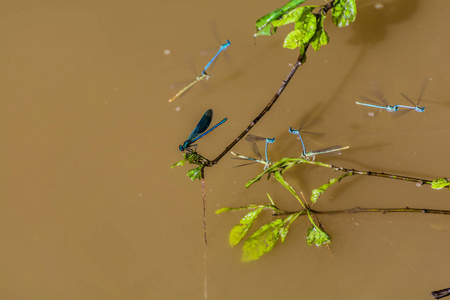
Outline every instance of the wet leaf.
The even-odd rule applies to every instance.
[[[215,211],[215,214],[220,214],[226,212],[237,210],[241,209],[240,208],[236,208],[226,207]]]
[[[186,159],[183,158],[183,159],[178,162],[177,162],[171,166],[171,169],[178,166],[184,166],[186,162]]]
[[[314,50],[317,51],[323,46],[329,43],[329,37],[324,28],[323,25],[325,19],[325,15],[320,15],[320,20],[317,26],[315,34],[311,40],[310,43]]]
[[[237,207],[233,208],[229,207],[222,208],[218,210],[214,213],[219,214],[220,214],[225,212],[243,210],[253,209],[264,208],[269,208],[273,210],[275,207],[271,205],[246,205],[248,206]]]
[[[434,180],[431,184],[431,188],[434,189],[442,189],[442,188],[450,186],[450,181],[446,178],[441,178]]]
[[[283,47],[291,49],[300,48],[300,54],[303,55],[305,51],[306,47],[313,36],[315,35],[317,26],[316,21],[316,17],[311,11],[310,7],[301,7],[301,14],[298,20],[295,25],[295,30],[290,32],[285,39]]]
[[[280,230],[280,234],[281,242],[284,243],[284,241],[288,232],[290,226],[302,212],[299,212],[292,215],[291,215],[284,220],[284,223],[282,229]]]
[[[329,235],[325,232],[319,228],[313,225],[308,229],[307,238],[307,244],[310,245],[316,244],[314,245],[320,246],[326,244],[331,243],[331,239]]]
[[[314,203],[318,200],[319,197],[323,195],[326,190],[332,185],[337,182],[339,182],[345,177],[353,175],[352,173],[346,173],[337,178],[333,178],[328,181],[329,182],[325,184],[318,188],[313,190],[311,196],[311,202]]]
[[[278,161],[272,164],[269,168],[265,170],[260,174],[258,175],[253,179],[246,183],[247,188],[254,183],[260,180],[262,176],[276,172],[280,170],[283,172],[287,170],[296,164],[300,163],[305,162],[305,160],[301,158],[283,158]]]
[[[190,164],[194,164],[201,165],[208,163],[208,160],[202,156],[195,152],[185,152],[183,155],[184,160],[188,161]]]
[[[332,20],[334,24],[338,27],[345,27],[349,25],[350,23],[354,22],[356,18],[357,10],[355,0],[336,0],[334,4],[334,6],[332,10]]]
[[[300,7],[289,12],[285,14],[279,19],[272,22],[273,27],[278,27],[292,23],[296,23],[300,21],[304,20],[305,16],[311,12],[315,7],[313,6],[308,6],[304,7]]]
[[[201,172],[202,166],[199,166],[199,167],[192,169],[188,171],[187,176],[193,181],[195,181],[197,179],[201,179]]]
[[[306,206],[303,202],[298,196],[295,191],[290,184],[286,182],[279,171],[275,171],[274,174],[275,179],[276,179],[297,199],[304,208],[306,208]]]
[[[244,252],[241,260],[246,262],[256,260],[260,258],[264,254],[272,250],[276,244],[280,236],[280,231],[284,225],[284,221],[282,219],[278,219],[268,224],[265,224],[252,235],[245,243],[243,249]]]
[[[256,21],[256,32],[254,36],[267,35],[271,35],[275,33],[276,29],[271,23],[276,20],[280,18],[285,14],[289,12],[302,3],[307,0],[292,0],[281,8],[277,9],[266,15],[262,17]]]
[[[240,242],[244,237],[252,226],[254,222],[262,210],[263,209],[262,207],[248,213],[241,219],[239,224],[235,225],[230,232],[229,238],[230,246],[234,246]]]

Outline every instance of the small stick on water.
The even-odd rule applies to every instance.
[[[450,295],[450,288],[447,288],[445,289],[434,291],[431,292],[431,296],[435,299],[440,299],[442,298]]]

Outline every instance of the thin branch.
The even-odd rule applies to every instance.
[[[429,209],[419,208],[411,208],[407,207],[403,208],[367,208],[355,207],[355,208],[339,210],[328,211],[324,211],[309,209],[310,213],[316,214],[329,215],[343,214],[350,213],[384,213],[382,214],[391,213],[412,213],[433,214],[446,215],[450,215],[450,210]],[[277,208],[277,213],[274,213],[275,216],[286,215],[290,215],[302,212],[306,213],[306,210],[296,211],[283,211]]]
[[[432,184],[433,180],[423,179],[405,176],[392,174],[381,172],[365,171],[361,171],[353,169],[343,168],[345,167],[339,167],[332,165],[331,165],[333,170],[336,171],[340,171],[350,173],[354,175],[363,175],[380,177],[405,181],[414,182],[418,183],[421,185],[427,184],[430,185]]]
[[[210,163],[206,166],[210,167],[218,163],[218,161],[236,145],[257,123],[271,108],[282,93],[297,70],[299,66],[303,64],[304,56],[300,55],[285,80],[283,80],[282,84],[277,92],[266,106],[261,112],[247,127],[240,135],[236,138],[213,160],[208,162]]]
[[[286,87],[299,67],[305,62],[306,58],[306,54],[309,44],[305,48],[305,54],[300,54],[296,62],[289,73],[285,80],[284,79],[281,86],[277,92],[266,106],[256,118],[248,125],[246,129],[225,148],[214,160],[208,162],[206,166],[210,167],[218,163],[221,158],[227,153],[248,133],[264,115],[268,112],[275,103]],[[319,14],[326,15],[329,10],[334,7],[334,0],[325,5],[320,9]]]

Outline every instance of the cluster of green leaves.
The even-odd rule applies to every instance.
[[[247,183],[246,188],[257,182],[264,176],[267,175],[269,179],[273,177],[297,199],[301,205],[303,209],[295,212],[286,212],[278,208],[268,194],[270,204],[264,205],[249,205],[244,207],[234,208],[223,208],[215,212],[218,213],[248,209],[252,210],[240,220],[240,222],[231,229],[229,238],[231,246],[235,246],[246,236],[260,214],[264,209],[272,211],[272,215],[279,217],[268,223],[264,224],[251,235],[244,243],[242,261],[250,261],[259,259],[262,255],[271,251],[280,240],[283,243],[289,230],[290,226],[299,216],[303,215],[308,216],[310,223],[306,236],[306,241],[308,245],[315,245],[319,246],[331,243],[331,237],[324,231],[316,214],[305,201],[296,193],[294,189],[283,177],[284,172],[296,165],[301,164],[309,164],[328,168],[333,170],[337,170],[335,166],[316,161],[312,161],[302,157],[298,158],[283,158],[276,162],[268,164],[264,163],[265,170]],[[322,195],[331,187],[345,178],[356,174],[365,175],[369,175],[370,172],[360,171],[349,169],[343,169],[345,173],[335,178],[329,179],[326,183],[311,191],[311,196],[310,200],[311,204],[315,204]],[[446,178],[439,178],[432,181],[425,181],[430,184],[432,189],[450,189],[450,180]],[[287,216],[285,219],[281,216]]]
[[[446,178],[441,178],[434,180],[431,184],[431,188],[434,189],[442,189],[446,187],[449,189],[450,189],[450,180]]]
[[[275,174],[278,173],[282,174],[289,169],[295,165],[303,163],[306,164],[311,164],[318,165],[323,167],[332,168],[332,166],[328,164],[323,164],[325,163],[311,161],[302,157],[298,158],[292,158],[286,157],[288,158],[283,158],[278,161],[273,163],[261,173],[253,179],[246,183],[247,188],[254,183],[258,181],[265,175],[274,175],[275,178],[277,178]]]
[[[297,217],[301,215],[305,211],[301,211],[290,215],[285,219],[279,218],[269,223],[264,224],[244,242],[242,260],[246,262],[256,260],[266,253],[270,252],[275,246],[279,240],[283,243],[289,230],[290,225],[294,222]],[[267,205],[254,205],[238,208],[223,208],[215,212],[218,214],[229,211],[247,209],[253,209],[242,218],[238,224],[234,226],[230,232],[229,239],[230,245],[233,246],[237,245],[247,234],[255,222],[257,218],[264,209],[272,210],[274,214],[280,213],[280,210],[274,205],[269,204]]]
[[[294,29],[286,36],[283,47],[291,49],[299,48],[301,57],[305,54],[307,46],[310,45],[317,51],[324,45],[328,44],[329,37],[324,28],[324,21],[326,17],[324,8],[330,6],[333,23],[338,27],[343,27],[347,26],[355,20],[357,12],[355,0],[337,0],[333,1],[329,4],[321,6],[309,6],[297,7],[307,0],[292,0],[284,6],[264,16],[256,21],[256,31],[255,36],[268,35],[274,34],[279,27],[292,23],[294,23]],[[315,9],[319,9],[319,13],[313,13]]]
[[[198,167],[190,170],[188,171],[187,175],[193,182],[197,179],[201,180],[201,171],[209,162],[207,159],[195,152],[192,152],[188,151],[183,153],[183,159],[177,162],[171,166],[171,169],[178,166],[184,166],[186,162],[198,165]]]
[[[273,215],[288,215],[284,219],[280,217],[271,222],[264,224],[251,235],[244,243],[242,261],[250,261],[258,259],[264,254],[269,252],[274,248],[278,241],[284,242],[291,224],[301,215],[307,215],[310,222],[310,226],[307,231],[306,238],[307,245],[315,245],[319,246],[331,243],[331,237],[324,230],[318,221],[314,221],[309,205],[298,195],[290,184],[283,178],[282,173],[287,169],[298,163],[305,163],[323,166],[330,168],[332,166],[318,162],[313,162],[300,158],[283,158],[261,174],[247,183],[247,186],[255,182],[265,174],[271,175],[297,199],[303,208],[303,210],[296,212],[285,212],[279,209],[269,195],[268,196],[271,204],[263,205],[252,205],[236,208],[223,208],[217,211],[216,214],[232,211],[247,209],[252,209],[240,221],[240,222],[231,229],[229,237],[230,245],[235,246],[245,237],[255,222],[257,218],[264,209],[271,210]],[[351,173],[346,173],[338,177],[332,179],[317,189],[313,190],[310,202],[315,203],[320,196],[330,187],[345,177],[352,175]]]

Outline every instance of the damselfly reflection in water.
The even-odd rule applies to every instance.
[[[207,130],[209,126],[211,123],[213,117],[213,113],[212,109],[208,109],[203,115],[196,127],[194,129],[183,144],[183,145],[178,146],[180,151],[188,150],[186,151],[191,151],[190,147],[195,146],[197,145],[192,145],[193,143],[207,134],[222,124],[228,119],[226,118],[225,118],[215,125],[208,130]]]
[[[246,138],[246,139],[250,144],[254,153],[258,158],[258,159],[253,158],[245,156],[231,152],[231,154],[237,157],[236,159],[250,160],[252,162],[248,164],[245,164],[237,166],[238,167],[248,165],[254,163],[260,163],[264,164],[266,168],[270,166],[271,162],[268,158],[268,144],[274,143],[275,142],[275,138],[267,138],[258,136],[251,134],[249,134]],[[265,160],[263,159],[261,154],[257,146],[257,142],[265,141]]]
[[[290,133],[298,136],[301,142],[302,146],[302,156],[306,159],[310,159],[308,158],[312,157],[314,161],[316,155],[324,154],[337,155],[341,154],[341,150],[344,150],[349,148],[349,146],[345,146],[337,145],[312,151],[306,151],[306,148],[302,137],[300,133],[301,131],[296,129],[292,129],[290,126],[289,131]]]
[[[195,85],[197,83],[203,80],[208,80],[211,76],[206,73],[206,71],[217,58],[221,52],[227,49],[231,44],[229,40],[227,40],[226,43],[222,44],[219,49],[217,53],[214,56],[207,64],[204,68],[200,76],[198,76],[190,83],[178,92],[175,96],[170,99],[169,100],[170,103],[182,95]]]

